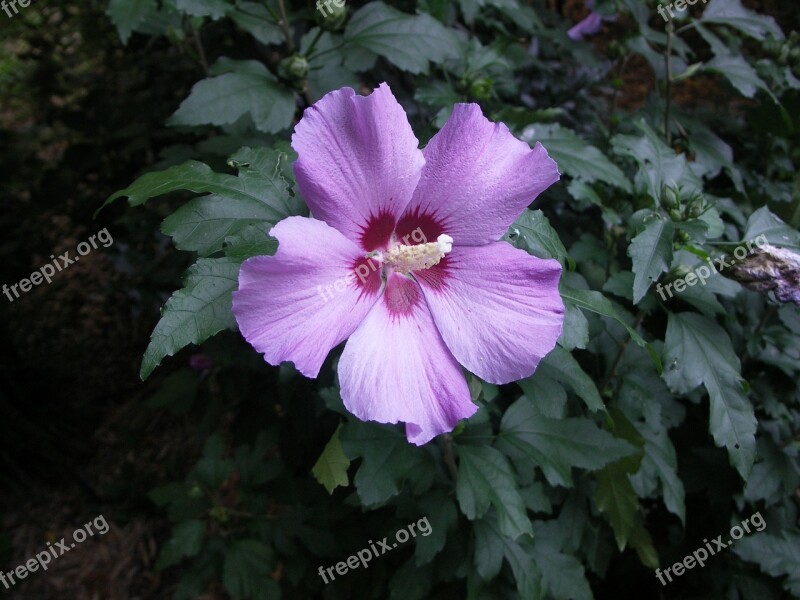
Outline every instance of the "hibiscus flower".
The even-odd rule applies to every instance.
[[[502,384],[530,376],[561,334],[564,308],[558,289],[561,267],[557,260],[542,260],[499,240],[517,217],[543,191],[559,179],[558,167],[539,143],[533,149],[513,136],[505,125],[488,122],[477,104],[457,104],[446,124],[422,151],[404,112],[385,83],[364,98],[348,87],[330,93],[306,110],[291,140],[299,157],[294,166],[298,186],[314,218],[289,217],[269,231],[280,242],[276,255],[250,258],[241,267],[238,291],[233,294],[233,310],[242,335],[272,366],[290,360],[304,376],[315,378],[330,350],[347,339],[337,367],[344,406],[359,419],[387,423],[405,422],[408,441],[420,445],[449,430],[475,412],[462,366],[489,383]]]

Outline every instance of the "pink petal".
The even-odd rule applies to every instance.
[[[290,217],[277,224],[269,233],[279,241],[278,252],[273,256],[254,257],[244,262],[239,275],[239,289],[233,295],[233,311],[243,336],[270,364],[277,365],[285,361],[292,361],[300,372],[309,377],[316,377],[329,351],[348,337],[361,323],[378,297],[381,289],[380,268],[370,269],[361,249],[335,229],[320,221],[299,217]]]
[[[603,19],[600,15],[592,11],[588,16],[572,27],[567,33],[568,37],[576,41],[584,39],[584,37],[593,35],[597,33],[602,29]]]
[[[446,347],[433,322],[418,285],[402,275],[392,274],[388,278],[384,294],[346,344],[338,366],[342,398],[347,409],[360,419],[389,423],[405,422],[407,436],[410,442],[420,446],[439,434],[452,431],[460,419],[470,417],[478,408],[471,403],[469,390],[462,370]]]
[[[413,273],[421,286],[436,325],[449,349],[460,363],[484,380],[496,384],[508,383],[531,375],[542,358],[552,350],[562,330],[564,306],[558,290],[561,267],[558,261],[538,259],[504,242],[497,242],[479,247],[456,247],[437,267]]]
[[[300,190],[314,217],[323,220],[368,251],[386,247],[397,220],[410,199],[419,180],[424,159],[403,108],[398,104],[387,84],[383,83],[368,97],[357,96],[352,88],[345,88],[329,93],[306,110],[293,135],[292,144],[299,156],[294,168]]]
[[[518,215],[543,191],[559,179],[558,167],[539,143],[534,149],[513,136],[505,125],[492,123],[485,118],[477,104],[457,104],[445,126],[434,136],[423,152],[426,161],[419,184],[407,209],[397,228],[398,238],[420,226],[427,239],[434,241],[436,228],[428,224],[435,223],[459,245],[479,245],[499,240]]]

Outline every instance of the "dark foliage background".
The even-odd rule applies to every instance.
[[[793,1],[717,0],[698,4],[670,32],[651,1],[597,1],[603,29],[579,42],[566,31],[590,13],[582,2],[498,0],[347,2],[346,10],[325,20],[311,2],[294,2],[282,3],[217,0],[35,1],[11,19],[0,11],[0,227],[1,283],[14,284],[44,263],[106,227],[115,241],[12,303],[0,295],[0,403],[1,569],[7,572],[100,513],[112,528],[1,595],[16,598],[566,598],[717,598],[755,600],[800,597],[799,440],[800,317],[797,307],[719,276],[668,300],[650,282],[673,283],[701,261],[764,233],[773,245],[800,250],[800,39]],[[399,429],[358,422],[341,407],[332,354],[317,381],[306,380],[289,366],[270,368],[241,340],[220,298],[188,326],[160,307],[184,285],[203,298],[212,279],[234,279],[242,259],[275,251],[265,238],[278,206],[288,215],[304,211],[291,175],[290,131],[304,108],[326,92],[349,84],[364,94],[383,81],[389,82],[423,143],[444,123],[454,102],[479,102],[489,118],[505,122],[520,139],[543,142],[565,175],[509,230],[508,240],[533,254],[563,261],[567,325],[559,347],[532,378],[500,388],[469,378],[479,413],[453,433],[421,448],[408,446]],[[206,227],[203,241],[187,235],[202,179],[178,186],[190,159],[274,189],[261,198],[268,210]],[[653,575],[758,511],[768,525],[665,587]],[[424,516],[434,531],[326,585],[316,573]],[[163,341],[167,327],[202,345]],[[117,200],[95,213],[119,189],[137,209]],[[240,82],[257,84],[258,96],[235,92]],[[225,195],[207,216],[222,217]],[[176,192],[155,198],[162,184]]]

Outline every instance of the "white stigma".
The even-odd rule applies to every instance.
[[[384,264],[393,267],[398,273],[407,274],[413,271],[429,269],[440,262],[452,250],[453,238],[447,234],[438,235],[436,242],[413,245],[397,244],[381,255],[381,259]]]

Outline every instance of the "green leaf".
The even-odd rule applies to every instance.
[[[634,342],[641,347],[646,349],[651,359],[660,373],[662,369],[662,364],[657,352],[626,322],[621,318],[611,302],[599,292],[590,290],[578,290],[562,285],[559,290],[565,302],[569,302],[578,307],[615,320],[624,327]]]
[[[800,572],[797,567],[800,562],[800,533],[793,531],[783,531],[780,536],[763,533],[746,537],[736,542],[733,548],[735,553],[744,561],[758,564],[762,571],[774,577],[788,577],[783,583],[784,588],[795,597],[800,597]]]
[[[263,543],[257,540],[238,540],[226,549],[222,575],[222,580],[226,589],[235,600],[264,600],[280,597],[280,589],[277,583],[270,576],[274,559],[272,550]]]
[[[165,219],[162,225],[162,232],[172,237],[176,248],[187,251],[196,251],[201,256],[208,256],[222,249],[225,239],[248,226],[262,222],[275,223],[274,210],[265,204],[235,200],[212,194],[192,200],[181,207]]]
[[[173,530],[172,537],[167,541],[161,549],[158,559],[155,566],[158,571],[177,564],[185,557],[190,557],[195,556],[200,552],[205,532],[205,524],[199,520],[191,520],[178,524]]]
[[[592,600],[593,596],[582,564],[576,557],[564,553],[557,535],[555,534],[559,524],[554,521],[543,522],[537,521],[534,525],[535,534],[533,548],[534,561],[542,575],[543,588],[556,600]]]
[[[419,499],[419,510],[428,520],[430,532],[426,535],[420,534],[415,539],[416,543],[415,554],[416,564],[420,566],[430,563],[445,547],[448,531],[456,527],[458,520],[458,511],[455,504],[451,498],[441,490],[435,490]]]
[[[669,314],[665,343],[665,361],[668,366],[663,377],[676,393],[686,393],[703,384],[708,392],[710,400],[710,431],[717,445],[728,449],[730,460],[745,481],[748,477],[755,458],[755,435],[757,423],[752,406],[742,390],[739,360],[725,331],[710,319],[695,313]]]
[[[633,158],[640,166],[635,178],[636,189],[647,193],[653,200],[654,204],[659,197],[664,186],[682,189],[685,194],[702,191],[702,183],[689,167],[684,153],[676,154],[672,148],[664,143],[660,137],[645,121],[641,120],[635,124],[642,132],[642,136],[624,135],[620,134],[613,137],[611,143],[616,153]]]
[[[363,48],[381,56],[402,70],[417,74],[427,73],[431,62],[438,64],[449,58],[456,58],[457,40],[453,32],[427,14],[407,15],[377,0],[368,4],[358,10],[349,21],[344,36],[344,42]]]
[[[157,5],[155,0],[110,0],[107,11],[107,13],[113,23],[117,28],[121,41],[126,45],[132,33],[145,18],[149,14],[157,10]]]
[[[598,428],[591,420],[581,418],[552,419],[539,414],[530,398],[522,397],[508,408],[501,421],[501,431],[497,439],[497,447],[515,460],[529,460],[541,468],[548,481],[553,485],[572,486],[571,467],[577,467],[589,470],[596,470],[634,451],[631,445]]]
[[[253,206],[255,210],[260,210],[262,206],[271,211],[272,219],[276,222],[298,212],[299,201],[289,196],[290,183],[286,180],[282,166],[286,162],[287,156],[265,148],[257,150],[243,148],[231,157],[230,164],[239,167],[239,177],[222,173],[216,173],[206,164],[192,160],[165,170],[152,173],[146,173],[126,188],[115,193],[104,204],[108,204],[121,197],[127,197],[130,206],[139,206],[152,198],[180,190],[186,190],[199,194],[208,192],[241,204]]]
[[[673,248],[672,241],[674,229],[671,221],[654,216],[646,225],[644,230],[633,239],[628,249],[628,254],[632,259],[634,276],[633,291],[633,301],[636,305],[646,294],[652,283],[658,279],[661,274],[669,269],[673,259]]]
[[[629,455],[607,466],[597,473],[597,483],[594,495],[594,500],[597,507],[609,520],[620,552],[625,548],[635,529],[637,512],[639,512],[639,501],[629,476],[637,471],[641,464],[643,453],[641,450],[635,454]],[[644,442],[638,431],[622,412],[615,409],[607,422],[615,433],[641,449]]]
[[[762,42],[769,33],[778,40],[784,40],[784,35],[774,18],[758,14],[742,6],[740,0],[711,0],[699,20],[702,23],[712,23],[730,26]]]
[[[336,430],[326,445],[321,455],[312,469],[312,473],[317,481],[325,487],[329,494],[332,494],[336,487],[349,485],[349,480],[347,472],[350,465],[350,461],[344,453],[339,436],[340,434],[341,424]]]
[[[232,69],[228,72],[202,80],[194,85],[189,96],[167,122],[174,126],[225,125],[232,125],[245,115],[250,115],[257,130],[268,133],[276,133],[290,126],[295,114],[296,106],[293,94],[281,86],[264,65],[256,61],[233,61],[229,60],[224,63]]]
[[[273,225],[269,222],[264,222],[259,224],[247,226],[238,231],[234,235],[226,236],[223,244],[223,248],[226,256],[243,261],[248,258],[255,256],[261,256],[274,255],[278,247],[278,240],[268,235]]]
[[[553,258],[559,260],[563,267],[568,260],[574,269],[574,261],[569,258],[566,250],[558,235],[542,212],[543,211],[526,209],[514,222],[503,239],[535,256],[545,259]]]
[[[522,600],[543,600],[541,584],[542,575],[534,559],[531,538],[526,536],[515,540],[503,535],[498,524],[497,516],[491,509],[486,517],[477,521],[474,526],[475,542],[475,551],[474,556],[476,571],[484,580],[491,580],[497,576],[502,566],[503,558],[508,562],[514,576],[519,596]]]
[[[540,374],[569,387],[584,401],[591,411],[605,410],[605,406],[593,381],[583,370],[575,358],[566,350],[557,345],[541,362],[533,376],[527,379],[536,379]],[[524,379],[520,383],[525,391]],[[530,399],[536,401],[529,394]]]
[[[644,441],[644,453],[642,470],[652,470],[660,481],[665,504],[668,510],[680,518],[681,522],[685,524],[685,492],[683,484],[677,473],[677,458],[675,449],[665,429],[661,428],[657,429],[645,424],[641,431]]]
[[[238,286],[239,260],[227,258],[216,259],[201,259],[188,270],[183,288],[174,293],[162,310],[162,316],[152,333],[151,340],[145,352],[140,372],[141,379],[145,380],[160,363],[165,356],[171,356],[190,343],[199,344],[224,329],[235,329],[236,324],[231,311],[232,293]]]
[[[204,17],[206,16],[211,17],[212,20],[216,20],[224,16],[231,6],[226,0],[176,0],[176,4],[178,9],[194,16]]]
[[[742,55],[724,55],[722,56],[717,56],[703,66],[704,70],[718,73],[726,77],[733,86],[744,96],[748,98],[753,98],[759,89],[769,92],[769,88],[760,78],[755,70],[746,60]]]
[[[753,212],[747,222],[746,229],[744,236],[746,241],[755,241],[756,238],[763,235],[771,245],[800,249],[800,233],[788,225],[764,206]]]
[[[236,3],[236,8],[230,7],[226,14],[237,26],[251,34],[255,39],[263,44],[268,45],[277,44],[283,41],[283,35],[280,27],[273,20],[265,6],[254,2],[238,0]]]
[[[456,494],[461,510],[469,520],[474,520],[485,515],[490,506],[494,507],[498,514],[499,526],[504,535],[514,539],[523,534],[532,535],[532,527],[512,469],[505,456],[490,446],[470,446],[458,445],[459,464]]]
[[[522,137],[530,143],[538,140],[546,148],[548,153],[558,164],[559,170],[573,177],[589,183],[596,181],[602,181],[625,191],[631,191],[631,183],[620,169],[603,154],[599,149],[580,138],[574,131],[565,128],[558,124],[537,124],[528,128],[523,132]]]
[[[362,462],[353,480],[362,503],[366,506],[379,504],[398,494],[402,485],[407,481],[425,490],[435,472],[429,455],[408,444],[405,435],[397,429],[368,423],[350,422],[341,430],[341,441],[344,452],[352,460],[362,456]]]

